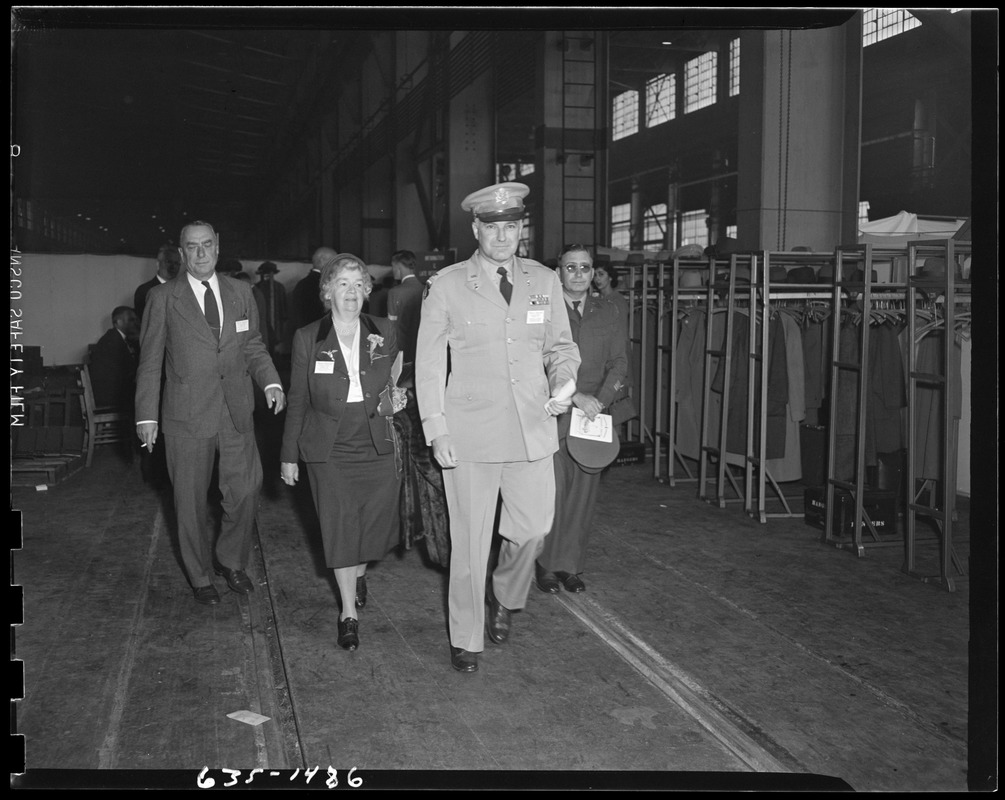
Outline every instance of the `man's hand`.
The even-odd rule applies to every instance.
[[[147,448],[151,453],[158,436],[158,423],[155,422],[137,423],[137,434],[143,446]]]
[[[572,399],[574,405],[586,414],[586,415],[591,422],[603,411],[603,406],[595,396],[583,393],[576,393]]]
[[[284,483],[291,486],[295,485],[297,483],[299,475],[298,463],[281,462],[281,477]]]
[[[551,397],[544,406],[547,413],[554,416],[558,416],[568,411],[572,405],[572,398],[561,399],[558,397]]]
[[[451,469],[457,467],[459,463],[453,451],[451,440],[449,434],[444,434],[434,439],[431,443],[434,457],[443,469]]]
[[[285,395],[281,388],[275,387],[271,387],[265,390],[265,395],[268,407],[274,407],[274,414],[279,414],[285,406]]]

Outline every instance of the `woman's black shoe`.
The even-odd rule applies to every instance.
[[[356,582],[355,607],[362,608],[366,605],[367,599],[367,590],[366,575],[357,577]]]
[[[352,651],[356,650],[359,645],[358,630],[358,620],[355,618],[345,618],[347,619],[338,621],[338,645],[344,649]]]

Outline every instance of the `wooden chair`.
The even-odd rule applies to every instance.
[[[86,430],[86,467],[91,465],[95,447],[99,445],[132,441],[132,432],[129,424],[131,420],[127,414],[113,408],[96,408],[92,384],[88,364],[82,366],[80,377],[83,390],[80,401]]]

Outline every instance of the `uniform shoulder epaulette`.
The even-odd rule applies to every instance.
[[[426,280],[423,292],[423,298],[427,297],[433,282],[447,272],[455,271],[455,268],[461,266],[458,264],[454,264],[442,268],[430,275]]]

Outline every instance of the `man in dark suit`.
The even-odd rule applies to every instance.
[[[114,309],[112,315],[112,326],[99,340],[91,350],[89,368],[95,403],[98,408],[112,408],[132,414],[138,358],[138,335],[139,329],[137,317],[133,309],[127,306],[119,306]]]
[[[291,315],[294,331],[321,318],[326,313],[319,294],[319,280],[322,267],[337,255],[336,251],[330,247],[323,246],[318,248],[312,256],[312,269],[294,287],[291,298],[292,306],[292,311]]]
[[[254,589],[246,573],[251,547],[257,497],[262,481],[262,470],[254,432],[253,412],[255,405],[252,378],[264,392],[267,404],[277,415],[285,405],[284,389],[260,335],[258,308],[249,285],[216,273],[220,240],[211,224],[195,221],[182,229],[179,248],[185,270],[175,279],[150,290],[142,323],[136,402],[137,433],[143,445],[152,450],[162,424],[178,526],[182,558],[197,602],[215,605],[221,600],[212,582],[213,572],[224,575],[231,590],[246,594]],[[223,514],[220,534],[214,546],[208,528],[207,495],[217,454]]]
[[[418,333],[421,310],[423,287],[421,281],[415,276],[416,256],[411,250],[399,250],[392,255],[391,262],[394,279],[399,283],[389,290],[387,316],[396,324],[398,344],[403,354],[403,360],[407,370],[415,361],[415,345]]]
[[[557,267],[569,316],[572,335],[578,346],[581,358],[573,404],[592,421],[602,412],[611,414],[613,427],[624,421],[612,406],[627,382],[628,360],[624,325],[618,305],[602,296],[589,294],[593,271],[592,255],[584,245],[569,245],[560,256]],[[556,593],[562,588],[576,594],[585,590],[585,584],[581,578],[602,469],[594,464],[581,464],[570,452],[568,441],[572,410],[558,417],[559,449],[554,458],[556,489],[556,509],[553,525],[535,565],[536,583],[543,592]]]
[[[177,248],[170,244],[163,244],[159,250],[157,258],[158,268],[154,277],[139,286],[135,291],[133,307],[138,319],[142,320],[147,294],[154,287],[173,279],[177,276],[181,262]]]

